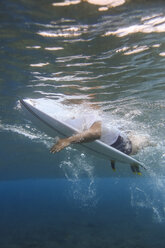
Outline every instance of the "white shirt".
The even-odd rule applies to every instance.
[[[100,121],[101,121],[101,119],[100,117],[93,114],[86,114],[82,116],[83,117],[69,119],[65,121],[68,124],[76,129],[80,132],[84,131],[90,128],[95,122]],[[120,134],[120,132],[117,128],[107,125],[106,126],[103,122],[101,126],[102,128],[101,132],[101,136],[100,140],[105,143],[109,145],[111,145],[115,143],[118,138]]]

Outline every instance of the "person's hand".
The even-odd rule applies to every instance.
[[[57,143],[54,145],[52,147],[50,151],[51,153],[55,153],[60,151],[69,145],[70,145],[70,141],[69,143],[68,139],[59,139]]]

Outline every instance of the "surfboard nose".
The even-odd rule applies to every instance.
[[[34,99],[20,99],[20,103],[25,106],[26,105],[32,105],[34,108],[36,104]]]

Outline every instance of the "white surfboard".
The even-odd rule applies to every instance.
[[[58,132],[59,135],[63,137],[67,137],[73,135],[73,134],[78,132],[79,131],[66,123],[65,120],[61,120],[61,118],[58,118],[58,113],[56,113],[56,109],[57,109],[54,103],[47,101],[42,100],[44,99],[22,99],[20,101],[23,107],[36,118],[41,122],[45,124],[48,127],[57,132]],[[145,166],[134,158],[125,154],[114,148],[104,143],[99,140],[92,142],[80,144],[88,148],[90,152],[91,151],[111,161],[112,161],[112,163],[116,162],[120,162],[123,164],[125,164],[137,167],[140,166],[146,169]],[[64,112],[60,113],[61,116],[65,116],[67,114]]]

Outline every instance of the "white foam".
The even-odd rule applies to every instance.
[[[21,105],[19,99],[16,103],[16,106],[13,108],[16,110],[21,110]]]
[[[15,134],[21,135],[25,137],[35,141],[35,142],[44,143],[48,148],[52,144],[53,140],[52,138],[43,133],[42,133],[35,129],[30,127],[29,125],[25,125],[25,127],[23,127],[20,125],[16,125],[2,124],[2,122],[0,122],[0,130],[10,132],[17,133]]]
[[[83,153],[81,153],[78,151],[69,147],[66,150],[67,155],[65,160],[60,163],[60,167],[64,172],[66,178],[72,183],[71,190],[71,194],[74,199],[74,200],[78,201],[81,207],[96,206],[98,200],[97,197],[97,193],[95,185],[94,170],[94,166],[92,160],[89,160],[89,156],[87,156]],[[83,182],[83,179],[81,182],[80,179],[84,176],[88,178],[88,181]]]
[[[152,211],[154,220],[159,223],[163,221],[163,217],[161,213],[162,211],[159,205],[155,201],[154,195],[150,192],[148,192],[144,189],[140,189],[140,187],[137,187],[136,184],[135,185],[131,185],[130,189],[131,191],[131,204],[133,207],[137,207],[151,209]],[[148,188],[150,188],[150,181],[148,181],[147,189]],[[155,186],[157,185],[153,185],[155,191]],[[154,183],[154,180],[153,181]]]

